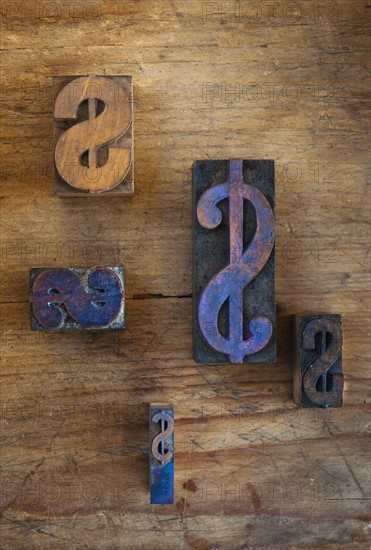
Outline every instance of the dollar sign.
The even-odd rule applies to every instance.
[[[35,279],[32,290],[33,310],[36,318],[42,327],[49,329],[59,329],[64,326],[65,315],[60,306],[64,304],[66,310],[73,319],[82,324],[87,328],[108,326],[118,316],[122,304],[123,292],[119,278],[112,270],[105,268],[95,268],[90,271],[87,278],[89,285],[94,291],[87,292],[81,277],[69,269],[58,268],[43,271]]]
[[[339,357],[342,344],[342,332],[339,323],[333,319],[329,318],[321,319],[313,319],[307,323],[303,330],[301,346],[303,350],[315,350],[318,348],[319,355],[315,361],[308,367],[303,377],[303,385],[304,391],[308,398],[314,403],[321,406],[330,406],[338,402],[341,397],[343,389],[343,375],[339,373],[330,373],[331,369]],[[320,340],[316,346],[316,335],[320,335]]]
[[[152,446],[152,453],[155,458],[163,465],[170,459],[172,458],[173,454],[169,449],[165,449],[164,440],[172,434],[174,427],[174,423],[173,419],[170,415],[163,411],[153,416],[152,421],[157,423],[161,421],[161,432],[153,439]]]
[[[77,120],[79,106],[83,101],[88,100],[88,107],[89,119],[71,127],[60,136],[55,149],[55,164],[60,175],[68,184],[78,189],[93,192],[101,192],[114,188],[123,180],[130,167],[131,159],[131,152],[129,148],[119,147],[117,141],[127,130],[131,122],[131,107],[129,97],[124,87],[119,82],[108,77],[91,76],[77,78],[63,88],[56,99],[54,114],[55,119],[62,119]],[[109,144],[107,162],[102,166],[98,166],[98,148]],[[97,110],[98,100],[104,102],[104,111],[97,116]],[[82,156],[87,153],[87,165],[82,165]]]
[[[272,336],[272,322],[266,317],[261,315],[251,319],[249,325],[250,337],[245,341],[243,333],[243,290],[260,272],[270,257],[275,242],[275,224],[273,210],[265,197],[256,187],[243,183],[243,160],[232,159],[230,163],[230,174],[227,182],[210,188],[202,195],[197,207],[197,219],[203,227],[210,229],[216,228],[222,222],[222,214],[217,205],[222,199],[229,198],[230,254],[230,262],[228,266],[213,277],[201,295],[198,311],[198,316],[200,328],[209,345],[216,350],[229,356],[230,362],[239,363],[243,362],[244,356],[252,354],[264,348]],[[256,212],[256,230],[252,241],[244,252],[243,247],[243,203],[245,199],[251,202]],[[218,317],[221,307],[229,299],[229,337],[220,334],[218,327]]]

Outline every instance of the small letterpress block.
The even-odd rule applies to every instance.
[[[172,406],[157,404],[151,404],[149,411],[149,424],[150,466],[150,500],[151,504],[174,504],[174,412]]]
[[[131,76],[103,76],[92,75],[76,77],[70,76],[54,77],[53,81],[56,97],[54,111],[54,149],[55,167],[54,192],[61,197],[94,196],[126,196],[134,194],[134,146],[133,123],[133,89]]]
[[[270,160],[209,160],[197,161],[194,166],[194,257],[194,360],[199,363],[275,362],[276,357],[275,263],[275,222],[274,213],[275,199],[274,176],[274,162]]]
[[[31,330],[101,329],[120,329],[125,327],[124,267],[95,267],[93,268],[33,268],[30,272]]]
[[[342,406],[343,387],[344,383],[342,369],[342,329],[341,316],[334,314],[303,314],[294,316],[294,338],[295,344],[293,381],[294,379],[294,401],[302,407],[311,408],[317,407],[324,408]]]

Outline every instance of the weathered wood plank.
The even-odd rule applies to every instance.
[[[40,2],[4,1],[1,6],[3,79],[2,88],[2,284],[0,289],[2,362],[1,411],[1,548],[12,550],[22,548],[77,548],[179,550],[341,549],[367,549],[369,421],[369,298],[365,282],[369,268],[367,118],[369,113],[367,7],[365,0],[349,1],[210,2],[171,0]],[[276,168],[278,363],[253,365],[195,365],[192,359],[192,255],[191,166],[197,158],[275,159]],[[130,200],[77,201],[62,201],[50,193],[53,171],[52,118],[54,101],[52,75],[132,74],[135,100],[136,193]],[[36,266],[99,265],[126,265],[127,330],[98,334],[43,334],[29,331],[28,270]],[[292,400],[290,315],[307,311],[340,312],[344,331],[343,368],[345,383],[343,408],[330,411],[297,409]],[[162,399],[174,406],[176,421],[175,503],[153,513],[148,492],[148,404]]]

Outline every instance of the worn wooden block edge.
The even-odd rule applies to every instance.
[[[174,410],[172,405],[159,403],[150,403],[149,408],[149,467],[150,489],[150,503],[158,505],[173,504],[175,496],[174,493]],[[169,427],[168,425],[166,432],[162,432],[157,423],[153,420],[156,414],[160,414],[165,413],[171,418],[173,423],[170,434],[161,438],[166,446],[167,450],[172,453],[171,458],[162,463],[154,456],[153,448],[156,444],[155,438],[162,433],[165,434]]]
[[[33,307],[33,285],[38,275],[43,272],[49,270],[57,270],[61,268],[53,266],[54,267],[45,267],[31,268],[29,274],[30,290],[30,294],[29,298],[30,302],[30,323],[31,331],[41,331],[45,332],[65,330],[81,330],[85,331],[125,329],[125,268],[122,266],[104,266],[105,269],[109,269],[114,272],[119,279],[121,284],[123,293],[120,310],[116,318],[116,320],[106,327],[97,327],[85,328],[71,318],[63,305],[60,306],[68,320],[67,326],[60,329],[55,329],[45,328],[39,323],[34,314]],[[68,269],[79,275],[82,278],[86,279],[89,274],[92,270],[103,266],[96,266],[92,267],[68,267],[62,269]]]
[[[130,133],[131,149],[131,164],[124,179],[115,187],[109,190],[93,193],[75,188],[68,184],[60,175],[56,167],[54,157],[54,152],[56,145],[61,133],[57,128],[54,117],[53,120],[53,158],[54,170],[53,193],[61,198],[79,198],[83,197],[87,198],[114,197],[126,197],[134,195],[135,189],[135,179],[134,175],[135,159],[134,136],[134,100],[133,77],[130,75],[94,75],[110,78],[119,78],[128,83],[127,87],[129,94],[131,114],[131,123],[125,135]],[[77,78],[93,75],[60,75],[61,76],[53,76],[52,80],[54,92],[54,102],[60,91],[68,84]]]
[[[312,313],[306,312],[304,313],[298,313],[292,316],[292,335],[293,339],[292,354],[293,384],[293,399],[296,404],[303,408],[328,408],[314,403],[306,396],[303,387],[303,378],[311,363],[302,365],[302,359],[303,351],[301,347],[301,342],[303,330],[309,321],[313,319],[318,319],[327,318],[335,320],[339,325],[342,332],[342,315],[334,313]],[[344,377],[342,360],[343,358],[343,344],[341,344],[339,358],[337,359],[339,365],[336,371],[341,373]],[[343,406],[343,391],[341,397],[337,404],[329,405],[327,407],[336,408]]]
[[[197,229],[199,225],[197,218],[197,205],[202,193],[196,189],[196,172],[202,164],[209,163],[218,163],[219,169],[223,173],[222,164],[228,165],[231,159],[199,159],[194,162],[192,168],[192,193],[193,197],[192,206],[193,230],[193,358],[196,363],[205,363],[209,364],[228,363],[227,357],[222,354],[214,351],[204,339],[199,327],[198,312],[199,297],[201,294],[202,290],[197,283]],[[276,241],[268,261],[262,271],[272,269],[273,275],[273,279],[270,287],[272,294],[273,305],[270,318],[273,325],[273,331],[271,339],[265,348],[259,352],[249,356],[245,356],[243,363],[275,363],[277,359],[276,320]],[[241,159],[243,162],[244,183],[250,183],[246,177],[246,173],[254,163],[259,163],[268,174],[267,180],[271,179],[271,187],[269,194],[260,189],[269,203],[275,217],[275,204],[276,200],[275,181],[275,161],[272,159]],[[210,188],[227,180],[228,176],[228,170],[225,175],[221,175],[214,177],[207,188]],[[211,274],[205,282],[205,286],[213,275]],[[204,347],[203,351],[199,350]]]

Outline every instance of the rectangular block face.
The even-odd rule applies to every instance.
[[[125,310],[124,267],[94,267],[92,268],[34,268],[30,270],[30,302],[31,330],[38,331],[80,329],[123,329],[125,325]]]
[[[275,256],[275,228],[274,211],[275,205],[274,162],[270,160],[209,160],[197,161],[194,166],[194,358],[197,363],[275,362],[276,358]]]
[[[342,329],[341,316],[334,314],[306,314],[294,316],[294,336],[295,346],[293,367],[294,397],[295,403],[305,408],[318,408],[338,407],[342,406],[343,387],[344,383],[342,369]]]
[[[149,411],[149,437],[150,459],[150,504],[174,504],[174,412],[172,407],[168,405],[156,404],[151,404]]]
[[[134,130],[133,107],[133,89],[131,76],[90,76],[62,76],[53,78],[55,94],[54,121],[54,149],[55,171],[53,190],[58,196],[66,197],[129,196],[134,194]]]

